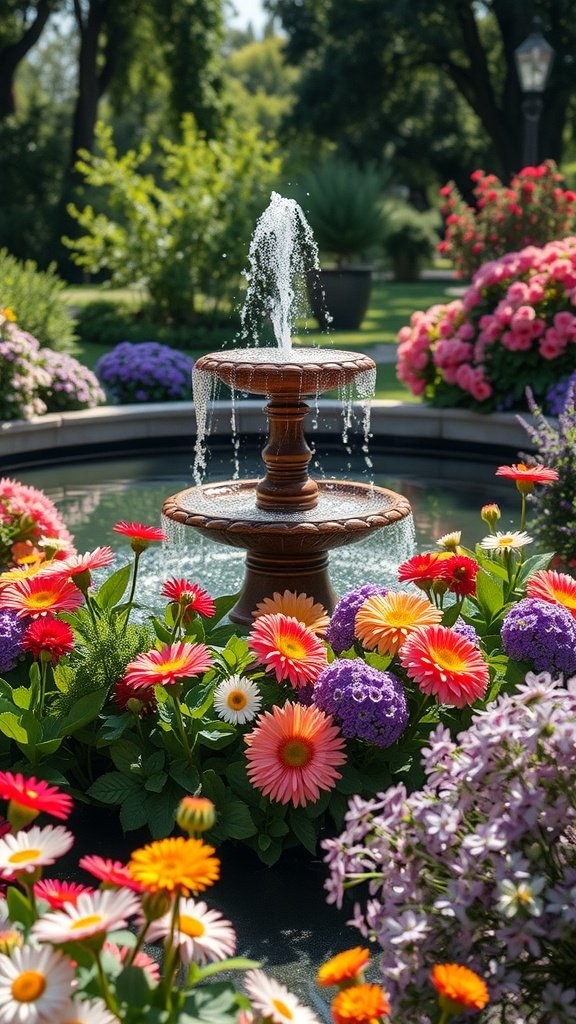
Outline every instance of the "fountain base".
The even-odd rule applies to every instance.
[[[167,499],[163,507],[163,514],[173,521],[189,526],[213,540],[247,550],[245,577],[238,602],[229,615],[232,621],[247,625],[253,623],[253,612],[260,601],[277,591],[292,590],[312,596],[331,613],[337,598],[328,576],[328,551],[360,541],[372,532],[397,522],[412,514],[407,499],[393,491],[368,484],[331,480],[318,482],[319,498],[316,508],[305,511],[272,512],[256,508],[255,497],[259,480],[231,481],[187,489]]]

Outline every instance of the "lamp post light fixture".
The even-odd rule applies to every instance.
[[[555,53],[540,31],[536,27],[529,35],[514,51],[516,68],[523,95],[522,110],[524,117],[524,133],[523,166],[534,165],[538,162],[538,129],[543,106],[543,94],[547,84]]]

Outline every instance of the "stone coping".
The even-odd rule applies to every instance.
[[[69,450],[86,448],[90,457],[107,455],[120,445],[135,441],[181,439],[187,443],[193,435],[195,424],[193,403],[189,401],[116,406],[102,406],[92,410],[40,416],[28,421],[0,421],[0,463],[35,460],[41,461],[44,454],[52,461],[57,461],[57,450],[62,450],[64,460]],[[389,440],[398,445],[404,438],[412,447],[419,439],[450,451],[453,445],[525,450],[532,446],[515,413],[497,413],[482,415],[461,409],[433,409],[420,404],[388,400],[376,400],[372,403],[371,430],[376,443]],[[265,428],[262,400],[239,400],[235,410],[236,428],[240,435],[262,435]],[[321,399],[318,403],[318,434],[341,434],[343,427],[342,402]],[[230,435],[231,406],[229,401],[216,401],[211,416],[211,437]],[[356,432],[361,430],[362,410],[358,403],[354,403]],[[530,423],[534,419],[527,413],[524,418]]]

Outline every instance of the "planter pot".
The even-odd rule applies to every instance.
[[[372,270],[366,267],[338,268],[323,270],[308,277],[308,294],[312,312],[321,329],[344,330],[355,330],[359,328],[366,314],[372,289]],[[332,319],[328,320],[327,312]]]

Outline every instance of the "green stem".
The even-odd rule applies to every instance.
[[[447,1024],[450,1015],[448,1010],[447,1009],[443,1009],[441,1015],[439,1019],[438,1024]]]
[[[172,1011],[172,997],[174,980],[179,967],[179,949],[174,944],[174,938],[179,922],[179,906],[180,902],[179,895],[176,895],[173,907],[169,934],[165,941],[165,970],[163,982],[165,997],[165,1008]]]
[[[135,593],[138,572],[139,560],[141,555],[141,551],[135,551],[133,568],[130,591],[128,599],[128,605],[124,625],[124,633],[125,633],[128,623]]]
[[[46,683],[48,666],[48,662],[41,657],[39,662],[40,672],[40,682],[38,698],[38,714],[43,715],[46,687]]]
[[[520,531],[524,531],[526,523],[527,503],[525,494],[521,492],[521,508],[520,527]]]
[[[104,971],[102,965],[99,952],[93,952],[100,984],[102,996],[109,1010],[118,1017],[119,1014],[119,1007],[111,991]]]
[[[178,613],[176,616],[171,636],[174,643],[178,637],[179,629],[181,625],[184,613],[184,609],[183,606],[179,605]]]
[[[145,937],[150,925],[150,921],[146,921],[142,929],[137,938],[136,943],[131,952],[131,953],[126,962],[126,966],[130,966],[134,964],[135,959],[145,941]]]
[[[183,718],[179,699],[176,695],[172,695],[174,706],[176,713],[177,724],[181,742],[185,752],[187,759],[191,762],[193,758],[192,751],[186,731]]]

